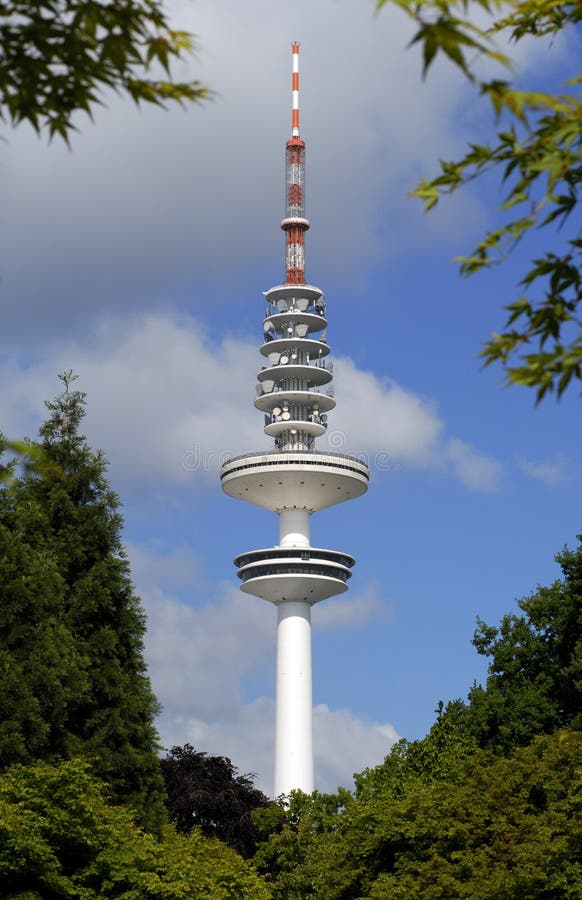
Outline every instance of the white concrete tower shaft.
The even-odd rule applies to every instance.
[[[287,795],[295,788],[309,794],[314,790],[312,719],[311,609],[311,603],[303,601],[287,601],[278,604],[276,694],[275,743],[274,796]]]
[[[274,796],[287,795],[294,789],[300,789],[306,794],[314,791],[312,718],[311,604],[304,600],[288,600],[278,603],[275,739]],[[310,548],[310,512],[303,509],[282,509],[279,514],[279,548]]]
[[[286,236],[285,281],[265,293],[267,305],[263,321],[263,343],[260,348],[265,363],[258,374],[255,407],[264,414],[264,433],[274,439],[274,450],[234,457],[223,465],[221,472],[222,489],[230,496],[279,514],[279,545],[241,553],[235,560],[242,591],[277,605],[277,640],[274,796],[288,795],[295,788],[310,794],[314,788],[312,718],[311,606],[346,591],[355,559],[344,552],[310,546],[310,518],[315,512],[364,495],[369,483],[369,468],[360,459],[331,451],[315,451],[315,441],[326,434],[328,413],[336,407],[332,389],[333,371],[327,339],[327,314],[323,291],[304,281],[304,238],[309,225],[304,206],[305,144],[299,133],[299,44],[294,42],[292,81],[292,136],[286,143],[286,214],[281,224]]]

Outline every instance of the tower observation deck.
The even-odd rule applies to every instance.
[[[311,637],[311,606],[346,591],[355,559],[345,552],[310,546],[310,518],[313,513],[365,494],[370,474],[367,465],[351,455],[316,450],[315,441],[326,434],[328,414],[335,408],[332,384],[333,370],[327,338],[327,311],[323,291],[305,282],[305,234],[311,225],[305,215],[305,144],[299,133],[299,43],[292,43],[292,134],[286,145],[286,211],[281,226],[285,234],[285,282],[265,292],[266,306],[263,322],[263,342],[259,350],[266,361],[259,373],[254,406],[264,414],[264,432],[274,439],[274,449],[230,458],[220,470],[224,493],[279,515],[279,543],[275,547],[248,551],[235,558],[242,591],[269,601],[278,607],[274,796],[287,795],[292,789],[313,792]]]

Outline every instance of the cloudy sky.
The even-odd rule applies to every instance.
[[[575,390],[557,406],[552,399],[536,410],[529,392],[503,389],[499,371],[480,371],[479,344],[503,322],[501,304],[510,301],[529,247],[497,271],[464,282],[451,261],[496,222],[497,185],[476,186],[427,217],[407,193],[419,177],[433,173],[436,159],[461,153],[465,141],[485,137],[491,125],[487,112],[447,65],[438,66],[425,84],[405,17],[389,9],[376,18],[368,0],[248,0],[244,3],[175,0],[169,5],[175,25],[198,34],[199,54],[176,74],[205,81],[216,92],[213,102],[184,111],[136,110],[127,101],[109,97],[92,124],[82,119],[71,150],[21,129],[0,145],[2,333],[0,337],[0,408],[2,429],[11,436],[34,435],[43,417],[43,401],[58,392],[57,372],[73,367],[88,398],[87,435],[109,457],[111,481],[124,500],[127,545],[135,581],[149,616],[147,651],[153,685],[165,709],[158,726],[165,747],[189,741],[201,749],[228,755],[266,791],[271,790],[275,608],[239,592],[231,559],[245,550],[277,543],[276,517],[222,496],[217,477],[225,457],[268,445],[252,403],[265,290],[283,280],[283,149],[290,130],[290,41],[301,41],[302,133],[307,142],[308,279],[326,291],[338,400],[324,445],[366,455],[373,472],[368,496],[314,517],[312,543],[348,551],[358,559],[349,594],[314,609],[314,713],[317,787],[332,790],[364,767],[381,761],[396,737],[420,738],[430,726],[436,702],[462,696],[486,668],[470,644],[477,614],[493,624],[525,594],[559,575],[552,556],[580,530],[580,400]],[[557,82],[581,48],[563,42],[520,50],[520,71],[539,85]]]

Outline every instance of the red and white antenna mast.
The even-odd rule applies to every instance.
[[[299,43],[292,43],[292,137],[286,144],[286,215],[280,226],[286,233],[286,284],[305,284],[305,271],[304,234],[309,228],[309,220],[305,217],[304,200],[305,170],[305,142],[300,138],[299,125]]]

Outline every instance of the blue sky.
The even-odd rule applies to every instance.
[[[175,24],[198,33],[201,52],[179,75],[200,78],[217,91],[213,102],[188,111],[138,110],[113,96],[90,124],[82,119],[71,150],[40,140],[24,128],[7,136],[0,150],[2,335],[0,339],[0,410],[4,432],[33,435],[43,417],[43,401],[58,392],[57,372],[74,367],[88,396],[87,435],[109,457],[111,482],[124,500],[127,545],[135,580],[149,616],[147,651],[154,687],[165,709],[158,725],[165,746],[189,741],[204,750],[229,755],[242,770],[257,772],[260,787],[271,788],[275,609],[240,592],[231,560],[238,552],[277,543],[277,518],[222,496],[217,475],[221,457],[269,445],[253,403],[265,290],[283,280],[283,147],[290,130],[290,41],[301,40],[301,131],[307,143],[307,278],[326,292],[338,407],[330,417],[328,442],[367,456],[373,471],[366,497],[313,517],[312,543],[349,552],[358,559],[348,595],[317,606],[313,613],[316,785],[323,790],[350,783],[351,773],[381,760],[396,737],[420,738],[432,724],[436,702],[462,696],[486,668],[470,644],[477,614],[491,624],[515,607],[515,600],[559,575],[552,556],[580,530],[580,399],[576,388],[557,405],[552,399],[535,409],[533,394],[503,387],[500,371],[481,371],[477,355],[482,341],[504,322],[500,307],[511,298],[529,255],[545,245],[541,235],[498,270],[461,281],[451,258],[470,250],[484,228],[493,226],[501,196],[495,182],[472,188],[426,217],[407,193],[419,177],[433,173],[436,159],[462,153],[464,142],[488,135],[489,114],[444,63],[423,84],[417,50],[404,50],[412,32],[397,10],[374,17],[372,4],[353,0],[223,2],[171,3]],[[556,84],[580,51],[573,41],[520,49],[520,72],[540,84]]]

